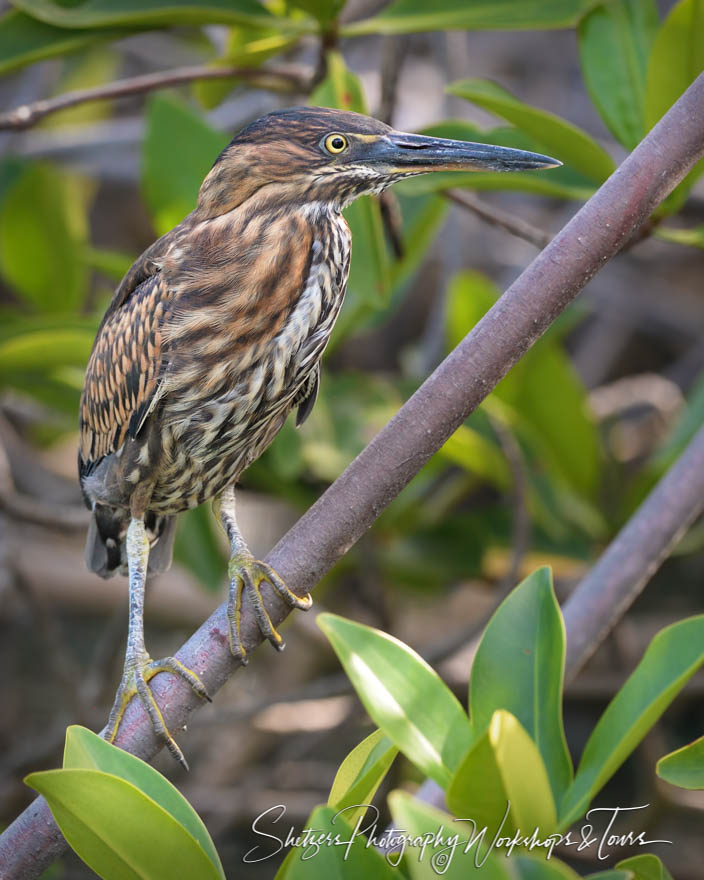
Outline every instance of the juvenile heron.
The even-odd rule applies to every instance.
[[[259,589],[265,581],[292,607],[307,609],[312,600],[295,596],[270,566],[253,558],[237,527],[234,486],[241,473],[268,447],[294,407],[298,426],[311,412],[318,390],[321,358],[342,304],[348,275],[351,240],[341,210],[360,195],[378,193],[401,178],[433,171],[466,170],[511,171],[552,167],[561,163],[544,155],[497,146],[406,134],[360,114],[306,106],[271,113],[242,130],[221,153],[202,185],[195,210],[142,254],[121,282],[100,325],[89,362],[81,401],[79,471],[84,497],[93,514],[86,547],[87,566],[105,578],[119,571],[129,575],[129,630],[124,671],[108,723],[107,738],[113,740],[128,702],[135,694],[140,696],[156,732],[183,765],[186,760],[168,731],[148,683],[161,670],[181,675],[205,700],[209,696],[197,675],[172,657],[152,662],[143,642],[143,608],[146,574],[166,571],[171,560],[176,514],[213,498],[230,543],[229,644],[234,657],[245,660],[239,625],[244,592],[250,598],[261,632],[277,649],[284,646],[264,607]]]

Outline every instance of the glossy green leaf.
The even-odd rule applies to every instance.
[[[528,835],[538,826],[541,838],[553,833],[556,825],[556,809],[545,764],[535,743],[514,715],[504,710],[496,710],[483,734],[470,749],[455,773],[446,792],[448,806],[456,816],[474,820],[478,828],[489,827],[488,835],[510,836],[520,829]]]
[[[92,188],[87,182],[47,165],[37,163],[26,166],[5,190],[0,207],[0,273],[11,288],[33,306],[47,312],[73,312],[83,303],[87,290],[87,269],[81,258],[81,251],[86,234],[86,216]]]
[[[345,209],[344,214],[350,228],[353,244],[345,312],[354,311],[361,307],[369,306],[380,308],[386,304],[390,287],[390,263],[384,239],[383,225],[378,201],[374,198],[367,196],[357,200]],[[311,105],[368,113],[360,80],[346,68],[342,54],[330,51],[327,55],[327,76],[311,95],[308,100]],[[335,335],[340,336],[345,327],[347,317],[343,314]]]
[[[616,868],[620,869],[624,872],[631,872],[632,880],[672,880],[670,873],[659,858],[651,854],[644,854],[623,860],[617,863]]]
[[[636,877],[632,871],[628,870],[604,870],[588,875],[588,880],[636,880]]]
[[[470,716],[474,730],[483,731],[488,726],[496,710],[503,709],[513,713],[535,742],[546,766],[554,797],[558,802],[572,778],[572,767],[564,736],[562,720],[562,696],[565,649],[564,623],[553,591],[551,571],[542,567],[524,580],[499,607],[487,626],[474,659],[470,680]]]
[[[70,845],[89,867],[106,880],[161,880],[165,877],[225,878],[223,872],[217,869],[202,846],[171,814],[131,783],[115,775],[88,769],[60,769],[30,774],[24,781],[46,798],[59,828]]]
[[[335,777],[328,800],[328,805],[337,811],[344,810],[344,819],[353,827],[365,812],[399,751],[381,730],[376,730],[355,747],[346,757],[340,766]]]
[[[533,138],[548,153],[563,162],[567,162],[593,182],[600,184],[614,171],[615,165],[610,156],[584,131],[555,115],[523,103],[509,92],[491,81],[476,78],[458,81],[447,88],[449,93],[466,99],[488,111],[502,117]]]
[[[293,848],[288,854],[274,880],[309,880],[313,876],[333,880],[347,880],[351,877],[363,877],[367,880],[392,880],[398,876],[396,872],[377,851],[373,846],[367,846],[367,841],[363,834],[354,835],[347,823],[330,806],[318,806],[313,811],[303,827],[313,831],[313,841],[308,845]],[[327,834],[333,842],[337,835],[340,843],[333,845],[322,842]],[[251,858],[256,858],[256,854],[252,853]]]
[[[135,28],[158,27],[180,25],[197,25],[211,23],[256,26],[267,26],[276,23],[283,29],[311,30],[311,24],[298,22],[291,18],[270,16],[265,6],[254,0],[82,0],[68,4],[52,0],[13,0],[14,5],[31,16],[49,24],[64,28],[100,28],[118,26],[127,26]]]
[[[179,223],[196,205],[198,192],[204,179],[227,142],[226,136],[210,127],[204,120],[179,101],[162,95],[151,97],[147,108],[142,175],[143,189],[157,232],[162,235]]]
[[[694,673],[704,662],[704,614],[683,620],[664,629],[653,639],[636,669],[610,703],[587,742],[572,786],[566,794],[559,811],[561,826],[566,827],[583,815],[591,800],[622,764]]]
[[[439,0],[431,4],[420,0],[395,0],[376,16],[342,28],[345,35],[375,33],[408,33],[437,30],[469,29],[498,30],[567,28],[575,25],[581,16],[594,4],[594,0],[489,0]]]
[[[646,128],[650,128],[659,120],[704,68],[704,0],[680,0],[670,12],[656,35],[648,64],[645,109]],[[692,186],[704,171],[704,160],[700,160],[662,206],[665,213],[673,213],[680,208]]]
[[[483,880],[509,880],[513,877],[508,864],[502,853],[490,854],[476,851],[486,839],[489,843],[494,832],[490,829],[482,838],[480,824],[476,829],[476,836],[472,831],[471,822],[454,820],[450,815],[426,804],[404,791],[396,790],[389,795],[388,802],[393,818],[393,826],[416,840],[432,840],[426,847],[416,845],[407,849],[405,864],[412,880],[435,880],[439,876],[452,880],[462,880],[466,877],[478,876]]]
[[[647,91],[645,104],[646,124],[649,129],[657,122],[704,68],[704,0],[680,0],[670,12],[656,36],[648,64],[647,77]]]
[[[220,874],[224,876],[220,860],[211,838],[203,822],[190,804],[172,783],[147,763],[107,742],[92,731],[77,725],[67,727],[63,764],[64,770],[98,770],[129,782],[168,813],[198,842]]]
[[[291,5],[307,13],[317,20],[323,26],[329,26],[341,13],[345,5],[346,0],[291,0]]]
[[[17,10],[11,9],[0,17],[0,73],[4,74],[28,64],[69,53],[89,45],[125,36],[128,31],[117,30],[91,31],[55,27],[38,20]]]
[[[457,699],[427,663],[406,645],[391,636],[377,630],[332,614],[320,614],[316,621],[330,641],[351,682],[372,719],[407,757],[423,772],[445,787],[470,744],[471,733],[468,719]]]
[[[580,21],[578,31],[580,57],[583,76],[591,97],[609,129],[622,144],[630,149],[634,148],[645,133],[645,104],[647,63],[650,50],[659,22],[655,0],[610,0],[599,5]]]
[[[666,781],[681,788],[693,790],[704,789],[704,736],[693,742],[665,756],[658,761],[656,768],[657,775]]]

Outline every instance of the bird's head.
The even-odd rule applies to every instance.
[[[494,145],[438,138],[400,132],[377,120],[357,113],[317,107],[295,107],[268,114],[243,129],[222,152],[205,181],[200,193],[199,206],[211,215],[230,210],[264,187],[282,202],[325,203],[340,209],[360,195],[379,192],[402,178],[435,171],[515,171],[560,166],[560,161],[541,154]]]

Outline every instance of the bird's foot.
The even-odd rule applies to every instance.
[[[247,592],[261,633],[278,650],[284,650],[284,641],[274,626],[264,605],[261,593],[261,585],[267,582],[288,606],[302,610],[308,610],[312,604],[311,596],[300,597],[293,593],[273,568],[265,563],[257,560],[247,553],[239,553],[232,556],[229,564],[230,592],[227,610],[229,625],[229,641],[231,652],[244,666],[248,662],[240,631],[243,593]]]
[[[172,756],[188,771],[188,765],[181,750],[169,732],[149,685],[150,680],[160,672],[168,672],[179,676],[189,683],[198,696],[210,702],[210,698],[205,687],[197,674],[184,665],[174,657],[168,657],[154,662],[146,652],[133,657],[128,656],[123,674],[110,715],[104,738],[112,743],[115,738],[127,706],[134,695],[139,697],[148,715],[157,738],[164,743]]]

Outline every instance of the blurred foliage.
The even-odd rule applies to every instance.
[[[515,805],[514,821],[533,811],[542,827],[560,827],[581,813],[701,660],[686,654],[701,643],[701,619],[661,633],[595,729],[574,780],[561,729],[563,634],[549,578],[540,571],[514,593],[487,628],[472,677],[471,718],[430,668],[404,646],[375,631],[329,616],[322,624],[381,732],[362,742],[341,766],[327,806],[317,808],[309,822],[332,830],[335,810],[372,797],[398,750],[446,788],[450,806],[480,808],[492,819],[498,802],[476,802],[496,783]],[[0,73],[50,58],[58,59],[52,94],[111,81],[120,67],[120,38],[150,30],[184,28],[207,54],[204,63],[256,67],[296,49],[304,38],[320,41],[322,76],[307,103],[369,112],[362,86],[340,53],[338,37],[461,29],[576,28],[583,79],[594,106],[621,147],[632,149],[704,67],[704,0],[679,0],[661,23],[654,0],[395,0],[361,22],[339,23],[345,0],[17,0],[0,18]],[[659,447],[633,470],[612,459],[589,409],[587,392],[570,362],[566,343],[582,315],[575,309],[553,326],[381,516],[367,543],[377,575],[392,589],[441,590],[458,579],[487,574],[487,558],[511,555],[521,504],[525,504],[532,528],[531,548],[558,559],[591,560],[662,475],[704,420],[704,375],[690,393],[684,412]],[[244,485],[277,495],[303,510],[346,467],[422,381],[412,343],[393,371],[378,373],[335,367],[336,355],[404,310],[417,272],[440,234],[449,207],[441,192],[449,187],[505,190],[580,203],[616,168],[614,158],[586,131],[489,81],[474,78],[448,85],[448,90],[501,120],[489,129],[448,118],[426,133],[552,153],[564,162],[561,168],[529,173],[434,174],[403,182],[397,188],[402,255],[390,247],[377,199],[363,198],[346,210],[354,241],[349,291],[330,345],[318,404],[300,431],[289,421],[267,453],[247,473]],[[47,406],[55,437],[74,430],[84,366],[111,290],[136,256],[94,245],[89,221],[98,182],[50,162],[6,157],[0,163],[0,390],[28,396]],[[116,805],[136,823],[160,828],[173,845],[143,850],[153,877],[182,871],[186,851],[198,876],[221,876],[222,869],[205,830],[185,802],[125,756],[75,731],[64,770],[31,777],[87,848],[82,854],[93,866],[112,864],[114,852],[87,829],[93,821],[119,851],[123,826],[110,821]],[[243,84],[221,79],[154,95],[147,100],[140,186],[156,235],[166,232],[195,206],[199,185],[228,138],[203,116]],[[492,280],[466,267],[443,290],[446,352],[470,332],[500,295]],[[175,556],[211,590],[221,586],[227,566],[208,506],[182,516]],[[423,834],[448,818],[398,791],[388,800],[394,820]],[[662,778],[693,786],[701,781],[701,741],[661,761]],[[114,105],[101,102],[44,119],[44,128],[75,126],[111,115]],[[660,238],[681,246],[704,247],[704,227],[685,229],[682,221],[654,230]],[[681,211],[704,164],[700,163],[657,211],[658,223]],[[668,877],[658,861],[646,855],[600,877]],[[384,876],[387,865],[362,845],[353,855],[359,870]],[[547,867],[520,856],[517,869],[523,878],[548,877]],[[202,36],[211,23],[228,28],[219,49]],[[295,854],[282,867],[282,876],[310,876]],[[625,490],[609,504],[604,504],[606,481],[615,479]],[[337,856],[330,849],[319,870],[338,871]],[[527,652],[537,660],[528,677],[520,672]],[[428,877],[409,862],[408,877]],[[491,878],[507,876],[497,859]],[[567,867],[548,876],[576,877]],[[355,561],[355,549],[336,572]]]
[[[628,515],[683,447],[702,417],[698,391],[671,437],[636,474],[623,475],[626,491],[617,510],[602,506],[605,475],[618,466],[607,459],[582,385],[565,350],[566,333],[580,317],[553,327],[382,516],[373,533],[378,566],[388,583],[434,589],[458,577],[482,573],[482,561],[492,549],[511,547],[516,467],[524,471],[535,547],[554,554],[587,559]],[[0,47],[5,69],[144,29],[221,23],[229,27],[224,48],[210,60],[254,67],[294,47],[305,33],[399,33],[441,28],[577,27],[582,74],[593,103],[616,138],[631,149],[704,65],[700,21],[704,20],[703,0],[680,0],[661,24],[653,0],[559,3],[522,0],[468,4],[445,0],[428,9],[414,0],[397,0],[363,22],[337,25],[344,2],[274,0],[263,6],[255,0],[173,0],[135,4],[88,0],[63,5],[51,0],[19,0],[0,22]],[[67,430],[74,426],[82,372],[109,290],[129,265],[130,256],[92,246],[89,218],[96,182],[49,163],[7,158],[0,165],[0,275],[9,293],[0,330],[0,381],[3,387],[31,395],[61,411]],[[397,186],[403,255],[395,256],[386,237],[377,199],[362,198],[345,211],[355,241],[348,293],[329,351],[382,324],[404,306],[413,278],[440,231],[448,206],[439,193],[448,186],[512,190],[561,199],[583,201],[615,169],[614,161],[589,133],[545,110],[528,105],[496,83],[473,78],[450,85],[448,91],[501,118],[502,125],[484,130],[465,121],[447,120],[431,127],[427,133],[540,151],[560,156],[562,168],[507,175],[492,173],[426,175]],[[275,493],[304,508],[333,480],[391,416],[422,379],[408,366],[393,375],[326,370],[317,407],[300,432],[287,424],[272,448],[247,472],[246,485]],[[188,95],[213,108],[238,85],[230,80],[197,83],[179,92],[155,94],[148,99],[140,185],[157,235],[168,231],[195,206],[199,186],[228,136],[212,127]],[[450,282],[446,293],[445,332],[449,352],[495,302],[500,292],[480,273],[465,270]],[[224,561],[209,511],[202,509],[185,517],[175,554],[212,589],[224,575]],[[325,54],[326,75],[309,96],[310,103],[369,112],[361,84],[337,49]],[[66,59],[54,91],[98,84],[115,76],[119,55],[111,49],[86,49]],[[98,103],[44,119],[43,126],[74,125],[105,116],[111,105]],[[658,235],[680,244],[702,246],[701,229],[661,228]],[[682,207],[699,168],[687,178],[659,212],[661,217]],[[519,461],[508,461],[504,431],[512,435]]]

